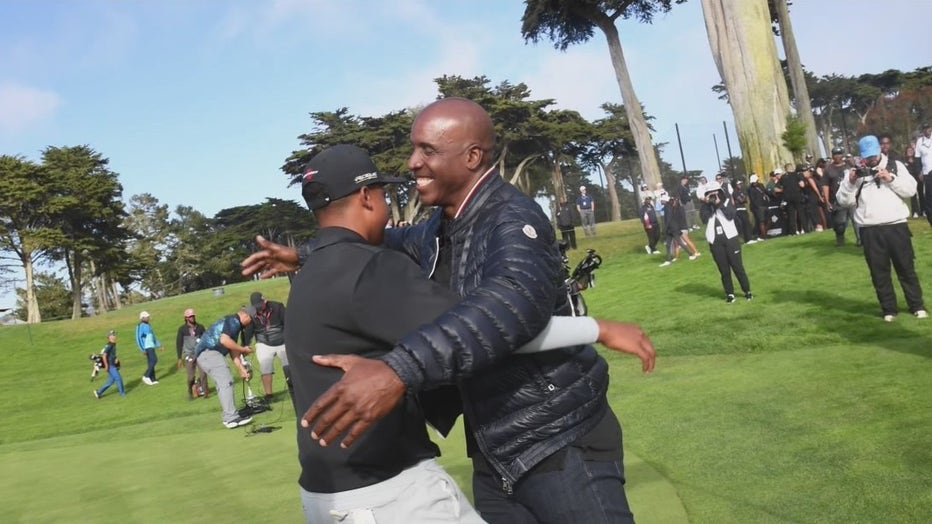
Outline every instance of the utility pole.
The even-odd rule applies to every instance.
[[[688,176],[685,163],[685,159],[679,130],[678,123],[675,123],[675,126],[680,155],[683,168],[683,176]]]
[[[729,156],[731,172],[731,179],[734,180],[735,178],[735,168],[733,158],[734,158],[730,147],[730,142],[728,134],[726,122],[723,120],[723,127],[725,134],[726,143],[727,151]]]
[[[721,167],[721,162],[719,153],[719,149],[717,143],[717,138],[715,133],[713,133],[713,139],[716,155],[718,168],[720,171]]]

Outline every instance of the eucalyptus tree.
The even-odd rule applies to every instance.
[[[776,46],[770,27],[770,16],[767,0],[744,0],[738,1],[702,0],[703,14],[713,56],[726,88],[742,153],[748,168],[753,172],[764,173],[789,160],[789,154],[781,145],[781,135],[786,127],[786,118],[789,111],[789,99],[786,85],[777,55]]]
[[[818,155],[819,149],[819,140],[804,70],[796,42],[789,10],[789,0],[770,0],[771,17],[777,21],[787,63],[788,74],[792,88],[798,118],[805,129],[805,149],[812,154]]]

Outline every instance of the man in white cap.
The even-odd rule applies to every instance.
[[[577,209],[580,215],[584,232],[587,237],[596,235],[594,214],[595,210],[595,202],[591,195],[588,194],[586,186],[580,186],[580,195],[577,199]]]
[[[145,354],[148,365],[145,373],[142,378],[142,382],[148,385],[154,385],[158,384],[155,375],[155,367],[158,361],[155,349],[162,350],[162,346],[155,335],[150,324],[150,314],[146,311],[142,311],[139,316],[140,321],[136,330],[136,338],[137,344],[141,352]]]

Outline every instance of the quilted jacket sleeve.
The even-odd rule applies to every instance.
[[[561,278],[561,266],[554,248],[553,232],[542,213],[518,206],[499,213],[476,226],[467,244],[466,273],[477,270],[481,276],[476,286],[468,287],[463,301],[431,323],[404,337],[389,354],[382,357],[396,372],[411,392],[453,382],[485,368],[506,357],[536,336],[547,324],[552,314]]]

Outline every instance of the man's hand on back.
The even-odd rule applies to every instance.
[[[301,426],[312,430],[311,437],[319,441],[321,446],[327,446],[346,432],[340,447],[347,448],[372,425],[392,411],[402,399],[405,393],[405,386],[395,372],[384,362],[351,355],[325,355],[312,358],[317,365],[342,368],[345,373],[344,377],[316,400],[302,417]]]
[[[241,262],[242,274],[247,277],[258,273],[262,279],[266,279],[280,273],[294,272],[299,269],[297,251],[293,248],[269,241],[261,236],[256,236],[256,242],[262,249],[251,255]]]

